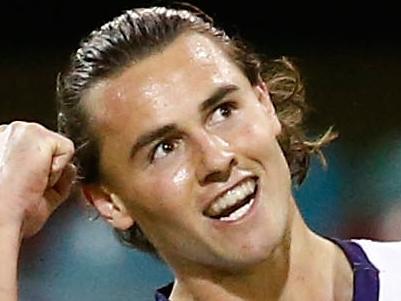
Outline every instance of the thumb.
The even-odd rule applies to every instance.
[[[61,172],[56,183],[51,187],[50,187],[45,191],[44,195],[47,201],[49,213],[53,212],[56,208],[60,206],[62,202],[64,202],[68,197],[74,184],[77,171],[75,166],[69,162]]]
[[[70,162],[74,152],[74,148],[73,144],[70,140],[60,136],[64,139],[56,139],[57,143],[53,147],[53,152],[50,170],[48,183],[48,187],[54,186],[58,181],[67,165]]]

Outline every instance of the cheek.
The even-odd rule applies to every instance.
[[[230,140],[239,148],[245,151],[250,154],[257,155],[266,154],[276,143],[276,135],[273,129],[273,122],[268,120],[258,112],[259,113],[254,114],[252,118],[242,118],[238,124],[238,126],[232,131]]]
[[[148,182],[150,194],[156,199],[157,199],[159,204],[165,208],[170,207],[180,206],[182,198],[186,198],[190,197],[190,193],[192,190],[192,174],[187,166],[183,165],[178,167],[166,169],[161,173],[157,175],[149,176],[150,181]]]
[[[187,168],[179,168],[175,173],[172,180],[175,186],[185,185],[185,184],[189,179],[190,177],[189,172]]]

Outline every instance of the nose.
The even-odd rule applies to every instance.
[[[198,153],[200,157],[198,161],[199,163],[197,167],[197,177],[199,182],[202,186],[214,182],[224,182],[228,180],[232,171],[232,169],[236,164],[236,160],[234,154],[230,148],[230,144],[217,136],[205,133],[198,138]]]

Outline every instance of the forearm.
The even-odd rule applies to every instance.
[[[17,268],[19,252],[21,240],[21,228],[17,225],[11,226],[7,225],[5,226],[0,226],[0,247],[1,251],[0,260],[0,300],[5,301],[16,301],[18,298]]]

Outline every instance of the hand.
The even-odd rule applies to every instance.
[[[19,227],[22,237],[32,236],[40,230],[50,215],[69,195],[76,172],[75,168],[70,162],[74,152],[74,146],[70,140],[35,123],[19,122],[14,122],[7,125],[0,125],[0,227]]]

